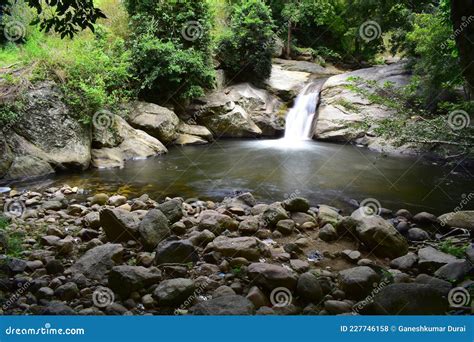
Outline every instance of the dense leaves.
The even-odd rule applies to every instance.
[[[271,60],[273,48],[273,22],[270,9],[260,0],[246,0],[234,6],[230,22],[230,31],[221,40],[218,51],[218,58],[222,66],[231,79],[239,80],[250,80],[257,83],[269,77],[271,72]]]

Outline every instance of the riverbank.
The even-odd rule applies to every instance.
[[[438,217],[428,213],[412,213],[403,209],[394,212],[381,208],[377,201],[365,201],[355,212],[348,212],[324,205],[316,205],[294,194],[272,204],[258,203],[250,193],[239,193],[218,202],[195,199],[169,198],[159,203],[145,194],[131,199],[119,194],[98,193],[81,202],[77,199],[81,189],[65,186],[38,192],[11,192],[2,197],[2,205],[9,220],[2,223],[1,241],[7,252],[2,262],[3,314],[79,314],[83,315],[204,314],[427,314],[466,313],[464,303],[453,302],[453,289],[472,287],[472,279],[474,211],[465,211],[467,206],[456,207],[456,212]]]

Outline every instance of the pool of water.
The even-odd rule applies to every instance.
[[[322,203],[335,206],[349,211],[354,202],[370,198],[376,199],[385,207],[391,209],[407,208],[415,212],[424,210],[439,214],[453,210],[468,193],[473,192],[473,172],[462,166],[455,167],[441,166],[420,158],[391,156],[386,157],[355,146],[334,144],[311,141],[303,141],[295,145],[283,140],[222,140],[208,145],[169,148],[169,154],[145,160],[129,161],[123,169],[93,170],[78,174],[61,174],[28,183],[19,183],[14,186],[38,189],[65,184],[79,187],[91,193],[102,192],[119,192],[131,196],[146,193],[156,199],[168,196],[194,197],[217,200],[240,192],[251,191],[258,200],[266,202],[279,201],[291,196],[302,196],[308,198],[312,205]]]

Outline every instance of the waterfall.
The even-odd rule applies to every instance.
[[[310,83],[306,85],[297,97],[293,106],[288,113],[286,117],[286,123],[284,139],[294,141],[307,140],[312,138],[312,129],[317,107],[319,100],[319,96],[323,81],[318,83]]]

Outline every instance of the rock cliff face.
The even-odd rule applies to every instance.
[[[394,150],[388,141],[383,141],[373,133],[373,126],[361,125],[364,123],[390,117],[396,114],[393,110],[382,105],[373,103],[368,99],[354,92],[347,87],[350,83],[349,78],[359,77],[363,80],[375,81],[378,85],[382,86],[387,82],[391,82],[396,89],[408,84],[411,75],[407,70],[404,61],[390,65],[367,68],[330,77],[323,86],[320,97],[320,103],[315,124],[314,139],[342,142],[353,142],[365,145],[373,149],[379,150],[383,148]]]
[[[2,127],[0,135],[0,149],[2,156],[0,160],[0,178],[11,179],[26,177],[39,176],[54,172],[54,170],[83,170],[89,167],[91,156],[90,152],[91,142],[91,136],[90,129],[76,120],[69,111],[64,103],[62,94],[56,85],[52,82],[42,82],[28,89],[24,95],[25,106],[23,112],[16,121],[6,127]]]

